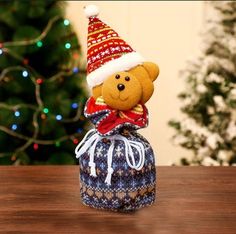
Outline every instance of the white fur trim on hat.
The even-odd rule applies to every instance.
[[[98,16],[99,12],[99,10],[97,6],[95,5],[88,5],[84,7],[84,11],[87,18],[94,17]]]
[[[110,61],[93,71],[89,74],[87,76],[87,82],[91,89],[92,87],[102,84],[106,78],[117,72],[124,71],[126,71],[138,65],[142,64],[145,60],[139,53],[135,52],[131,52],[126,54],[125,54],[118,58]]]

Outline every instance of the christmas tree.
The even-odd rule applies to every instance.
[[[183,103],[181,110],[185,114],[185,119],[181,120],[172,120],[168,123],[176,129],[176,133],[173,137],[176,144],[192,151],[194,156],[190,159],[182,158],[181,164],[188,165],[236,165],[236,2],[232,1],[214,1],[207,3],[209,9],[203,37],[203,46],[199,56],[195,59],[188,62],[186,68],[182,73],[182,77],[186,80],[186,90],[178,95]]]
[[[12,1],[0,1],[0,164],[74,164],[74,150],[75,146],[83,136],[87,124],[82,114],[84,105],[86,101],[86,91],[83,84],[85,79],[85,72],[80,69],[80,46],[76,35],[72,28],[69,20],[64,18],[64,13],[65,3],[60,1],[24,1],[12,0]]]

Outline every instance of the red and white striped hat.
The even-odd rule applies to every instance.
[[[136,52],[123,40],[119,36],[114,30],[97,18],[99,11],[96,5],[90,5],[85,7],[85,13],[89,21],[88,29],[87,46],[87,80],[88,84],[91,88],[95,86],[99,85],[103,83],[105,79],[116,72],[122,71],[126,71],[138,65],[143,63],[145,60],[140,54]]]

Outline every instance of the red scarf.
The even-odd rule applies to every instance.
[[[125,111],[121,111],[112,109],[111,107],[106,104],[105,103],[102,97],[97,98],[96,100],[92,97],[90,97],[86,105],[85,114],[88,117],[92,117],[104,113],[99,120],[95,125],[96,129],[102,134],[105,134],[109,132],[117,127],[118,128],[123,125],[127,125],[135,128],[136,129],[142,128],[147,126],[148,120],[148,115],[147,108],[142,104],[137,104],[133,109]]]

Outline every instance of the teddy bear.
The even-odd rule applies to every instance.
[[[156,178],[155,157],[151,146],[147,140],[137,132],[137,130],[148,126],[148,111],[145,105],[152,95],[154,90],[153,83],[159,75],[159,67],[154,63],[148,62],[119,36],[114,30],[98,18],[98,9],[95,5],[90,5],[85,8],[85,13],[89,20],[88,34],[87,71],[87,82],[92,91],[92,95],[88,100],[85,106],[84,113],[85,117],[89,118],[94,126],[85,136],[83,140],[78,144],[75,150],[76,156],[79,160],[80,170],[80,189],[82,202],[86,205],[94,208],[125,212],[129,211],[133,211],[152,204],[155,200],[156,188]]]
[[[153,93],[154,87],[153,83],[157,78],[159,73],[159,69],[157,65],[151,62],[145,62],[141,65],[138,65],[131,69],[127,71],[121,71],[113,74],[106,79],[103,84],[93,87],[92,92],[94,98],[96,99],[101,96],[103,97],[106,104],[117,110],[128,110],[134,108],[139,102],[144,104],[149,100]]]

